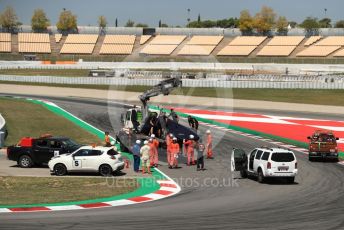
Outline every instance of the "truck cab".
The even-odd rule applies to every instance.
[[[330,159],[336,161],[338,161],[338,153],[337,140],[340,138],[335,137],[333,133],[331,131],[321,130],[316,130],[312,135],[307,137],[309,141],[309,161],[312,161],[316,159],[323,159],[321,160]]]
[[[233,149],[231,157],[231,168],[232,172],[236,171],[240,171],[241,176],[244,178],[251,176],[257,177],[259,183],[263,183],[266,178],[285,178],[288,183],[293,183],[298,171],[297,166],[297,161],[295,156],[293,152],[289,150],[278,148],[261,147],[253,149],[250,153],[246,154],[244,150],[240,149]]]

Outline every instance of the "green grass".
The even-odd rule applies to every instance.
[[[213,88],[195,88],[183,87],[172,92],[172,95],[180,95],[206,97],[229,98],[251,100],[257,100],[279,102],[299,103],[310,104],[323,105],[344,106],[344,90],[332,90],[310,89],[235,89]],[[112,90],[126,91],[131,92],[142,92],[150,88],[149,86],[113,86],[109,87],[109,85],[69,85],[57,84],[35,83],[25,83],[27,85],[64,87],[89,89]],[[0,84],[23,84],[23,83],[0,81]]]
[[[75,77],[84,77],[88,76],[89,70],[81,69],[0,69],[0,74],[9,75],[13,75],[34,76],[48,76]]]
[[[108,186],[107,180],[104,178],[92,178],[70,177],[57,178],[53,177],[0,177],[0,205],[34,204],[41,203],[55,203],[87,200],[110,197],[131,192],[137,189],[138,185],[135,179],[129,179],[111,178],[111,186]]]
[[[64,136],[69,137],[80,143],[90,144],[91,143],[101,143],[101,140],[96,136],[88,132],[64,118],[57,115],[39,105],[20,100],[5,98],[0,98],[0,113],[2,114],[6,121],[7,128],[9,133],[5,143],[7,146],[18,143],[21,138],[27,136],[36,137],[47,133],[58,136]]]

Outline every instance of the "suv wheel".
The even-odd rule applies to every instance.
[[[58,176],[63,176],[67,174],[67,169],[65,165],[63,164],[57,164],[55,165],[53,170],[55,175]]]
[[[264,177],[263,173],[261,169],[259,169],[258,172],[258,182],[260,183],[264,183],[265,178]]]
[[[102,176],[111,176],[112,174],[112,170],[111,166],[110,166],[106,164],[102,165],[99,167],[99,174]]]
[[[18,165],[22,168],[29,168],[33,166],[33,162],[30,156],[26,155],[22,155],[19,159],[18,161]]]

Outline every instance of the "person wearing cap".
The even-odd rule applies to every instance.
[[[172,133],[168,133],[170,134],[166,135],[166,139],[165,140],[166,145],[167,161],[170,168],[171,165],[171,161],[172,163],[171,158],[172,160],[171,153],[171,145],[173,137],[173,134]]]
[[[214,159],[213,155],[212,146],[212,137],[211,132],[212,131],[208,130],[206,132],[206,147],[207,159]]]
[[[105,132],[104,143],[105,141],[105,147],[111,147],[111,143],[109,135],[109,132]]]
[[[140,154],[141,146],[141,142],[140,140],[136,140],[136,143],[134,145],[131,150],[133,155],[134,161],[134,170],[135,172],[139,172],[140,162]]]
[[[140,150],[141,160],[142,173],[144,174],[147,167],[147,173],[151,174],[150,167],[150,160],[149,162],[150,156],[150,148],[148,144],[149,143],[146,139],[146,141],[144,141],[144,146],[142,146]]]
[[[195,118],[190,115],[188,117],[188,123],[190,127],[191,128],[197,132],[195,133],[197,133],[199,125],[199,124],[196,118]]]
[[[186,141],[184,138],[184,145],[186,149],[187,155],[187,164],[188,166],[193,165],[195,164],[194,155],[194,150],[195,146],[194,135],[189,135],[189,139]]]
[[[172,107],[171,110],[171,111],[168,117],[171,117],[174,122],[178,123],[179,122],[179,118],[177,114],[176,113]]]
[[[171,153],[170,165],[169,168],[178,168],[178,156],[180,152],[180,147],[176,137],[173,137],[172,142],[170,145]]]
[[[150,167],[155,167],[155,158],[157,154],[157,149],[153,140],[153,138],[150,138],[148,142],[148,144],[150,148],[150,154],[149,152],[150,159],[149,157],[150,161]]]

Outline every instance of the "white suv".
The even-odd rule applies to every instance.
[[[273,177],[286,178],[288,183],[293,183],[298,171],[297,166],[297,161],[295,156],[292,151],[280,148],[271,148],[264,147],[260,148],[256,148],[247,155],[242,149],[233,149],[231,159],[231,164],[232,171],[240,171],[242,177],[246,178],[248,176],[257,176],[258,182],[263,183],[266,177],[272,178]]]
[[[56,156],[51,159],[48,164],[51,172],[58,176],[62,176],[67,174],[69,172],[98,172],[103,176],[110,176],[113,172],[117,172],[123,169],[125,164],[120,153],[119,153],[112,147],[100,147],[84,146],[71,153]]]

